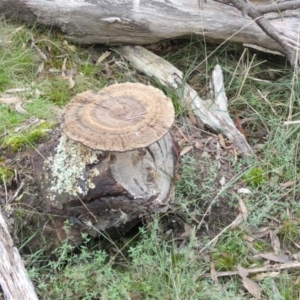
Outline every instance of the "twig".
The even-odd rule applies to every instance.
[[[181,135],[185,142],[190,143],[192,142],[187,138],[187,137],[177,125],[175,124],[174,126],[178,131],[180,135]]]
[[[4,133],[0,135],[0,139],[1,139],[10,133],[7,131],[4,132]]]
[[[44,121],[37,118],[31,119],[29,123],[16,128],[14,131],[14,132],[19,133],[25,130],[34,125],[35,127],[38,126],[44,122]]]
[[[249,274],[264,272],[272,272],[277,271],[294,268],[300,268],[300,262],[289,262],[291,263],[287,263],[278,265],[271,265],[263,267],[248,269],[247,270]],[[230,276],[234,275],[238,275],[240,273],[237,271],[226,271],[224,272],[218,272],[214,275],[217,277]],[[203,277],[208,278],[212,277],[211,276],[211,274],[204,274]]]
[[[6,205],[8,201],[8,196],[6,182],[5,177],[2,173],[2,179],[4,187],[6,200]]]
[[[20,185],[11,199],[10,202],[12,202],[17,198],[19,193],[22,189],[24,185],[24,184],[23,180]]]
[[[91,211],[87,206],[82,200],[83,199],[79,199],[81,198],[77,196],[77,198],[85,208],[90,214],[94,219],[96,223],[97,222],[97,218]]]
[[[298,121],[286,121],[285,120],[284,125],[291,125],[296,124],[300,124],[300,120],[296,120]]]

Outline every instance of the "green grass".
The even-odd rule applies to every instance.
[[[79,255],[70,254],[70,248],[64,244],[58,251],[58,260],[51,262],[42,269],[31,269],[30,273],[33,281],[37,281],[37,288],[43,299],[93,299],[103,297],[109,299],[129,299],[134,296],[140,299],[222,299],[222,295],[211,283],[199,280],[206,269],[205,263],[201,260],[191,259],[196,256],[196,251],[191,243],[182,249],[178,249],[172,242],[163,241],[158,233],[158,222],[154,220],[151,232],[141,229],[138,242],[133,246],[128,248],[128,260],[120,266],[111,258],[103,251],[97,251],[91,252],[85,245],[81,246]],[[234,296],[233,290],[228,292],[224,299],[229,299]]]
[[[34,235],[31,215],[43,213],[29,207],[21,207],[17,202],[13,204],[19,211],[18,246],[26,262],[26,266],[41,299],[203,299],[248,299],[252,297],[245,289],[240,278],[236,275],[220,277],[218,286],[209,275],[213,264],[217,272],[236,270],[237,264],[249,268],[264,267],[265,259],[257,258],[256,253],[274,253],[269,233],[257,237],[257,232],[265,228],[276,232],[280,242],[280,253],[297,254],[300,243],[299,238],[300,223],[299,188],[299,125],[284,126],[283,122],[288,119],[299,120],[300,89],[299,76],[272,55],[267,63],[264,56],[229,44],[218,47],[193,38],[190,42],[170,43],[167,53],[161,50],[160,54],[185,73],[185,80],[204,98],[210,98],[208,84],[212,69],[217,62],[222,66],[231,117],[247,120],[244,125],[249,143],[255,148],[255,156],[248,158],[235,158],[233,153],[219,159],[216,154],[195,149],[181,159],[173,209],[165,215],[154,215],[134,238],[125,237],[117,241],[107,240],[96,241],[84,235],[84,243],[77,249],[64,243],[52,253],[47,253],[47,249],[40,249],[29,254],[28,245]],[[26,160],[26,152],[36,148],[48,130],[60,122],[60,117],[63,107],[78,93],[89,89],[98,90],[115,82],[151,80],[131,71],[129,64],[125,69],[113,63],[95,66],[93,57],[83,48],[66,43],[61,36],[24,27],[1,20],[0,33],[0,99],[8,89],[26,88],[25,92],[16,92],[11,95],[21,97],[26,114],[20,113],[12,106],[0,103],[0,184],[10,181],[21,159]],[[260,286],[264,299],[299,299],[299,271],[292,269],[282,271],[274,277],[255,279]],[[186,108],[181,105],[176,94],[165,91],[173,100],[177,116],[177,123],[189,138],[201,132],[200,140],[217,137],[206,128],[199,129],[190,124]],[[226,228],[239,212],[238,208],[241,198],[247,209],[249,217],[234,228]],[[60,75],[65,58],[67,69],[73,72],[74,87],[70,88],[68,81]],[[29,123],[34,118],[44,122],[40,127],[31,127],[20,132],[15,130]],[[47,57],[42,66],[42,59],[31,44],[34,39],[35,44]],[[249,189],[250,194],[241,195],[237,192],[240,187]],[[35,198],[35,192],[25,190],[24,194]],[[23,171],[30,178],[30,168]],[[278,292],[274,297],[274,285]],[[224,175],[225,184],[220,183]],[[151,83],[163,89],[158,83]],[[26,236],[30,231],[32,236]]]
[[[53,127],[53,125],[46,122],[45,122],[33,129],[27,130],[19,134],[12,134],[5,137],[2,144],[3,149],[7,149],[8,148],[14,151],[15,152],[17,152],[23,148],[23,147],[28,145],[32,147],[36,146],[38,142],[50,132]]]
[[[34,69],[37,63],[36,58],[34,51],[31,47],[28,47],[31,33],[23,27],[17,27],[8,25],[1,21],[1,28],[0,32],[1,36],[0,59],[0,92],[4,92],[5,89],[10,88],[17,88],[19,83],[18,79],[22,77],[22,82],[29,84],[33,80],[34,76]]]

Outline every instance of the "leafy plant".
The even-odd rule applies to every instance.
[[[191,156],[187,155],[182,158],[182,163],[183,167],[180,175],[180,179],[176,186],[178,193],[185,195],[194,196],[198,194],[198,187],[196,183],[197,177],[196,172],[196,168],[195,163],[196,165],[195,159]]]
[[[243,180],[244,180],[246,184],[252,187],[258,187],[262,185],[268,181],[268,177],[266,176],[265,171],[258,167],[255,167],[250,170],[243,176]]]

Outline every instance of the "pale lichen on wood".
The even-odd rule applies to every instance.
[[[85,170],[87,164],[93,164],[98,162],[98,155],[102,155],[102,151],[93,150],[86,147],[79,143],[74,142],[65,135],[63,133],[58,144],[54,157],[50,157],[45,162],[45,171],[50,173],[52,177],[51,185],[49,189],[49,196],[52,201],[54,201],[57,194],[67,193],[74,196],[84,196],[92,186],[87,179],[87,175]]]

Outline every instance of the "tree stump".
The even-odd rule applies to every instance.
[[[140,84],[128,83],[108,87],[98,93],[90,92],[83,93],[75,97],[65,109],[62,125],[55,133],[49,142],[39,146],[32,158],[35,179],[47,208],[51,215],[53,222],[52,226],[57,231],[59,239],[64,239],[68,236],[76,244],[81,243],[81,232],[87,232],[94,236],[104,231],[112,235],[126,232],[139,221],[141,216],[151,213],[165,211],[174,195],[174,187],[173,180],[178,153],[177,146],[168,130],[174,119],[174,110],[171,102],[160,90]],[[127,87],[139,87],[137,95],[132,95],[133,91],[127,91]],[[66,232],[65,226],[68,222],[69,228]],[[153,108],[152,99],[157,105]]]

